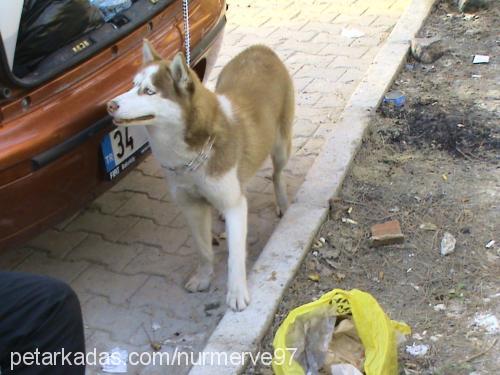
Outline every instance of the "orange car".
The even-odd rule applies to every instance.
[[[181,0],[135,0],[131,7],[123,12],[120,23],[106,23],[46,57],[35,70],[19,79],[9,67],[2,38],[0,38],[0,136],[0,249],[20,244],[38,232],[71,214],[104,191],[136,165],[150,151],[146,141],[134,133],[124,130],[116,130],[106,113],[105,103],[119,93],[129,89],[134,75],[142,62],[142,40],[148,38],[163,57],[168,58],[184,48],[184,26]],[[203,80],[213,66],[221,43],[225,22],[226,0],[190,0],[189,17],[191,40],[191,64]]]

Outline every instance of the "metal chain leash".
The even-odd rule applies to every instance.
[[[186,58],[186,62],[188,66],[190,66],[191,58],[191,51],[190,53],[191,45],[190,37],[189,16],[189,0],[183,0],[182,5],[183,10],[184,32],[184,43]]]

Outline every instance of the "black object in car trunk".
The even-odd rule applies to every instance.
[[[31,66],[29,72],[18,72],[25,75],[17,75],[17,69],[12,70],[9,66],[4,48],[3,39],[0,40],[0,89],[13,88],[32,89],[91,57],[103,49],[111,45],[133,31],[172,4],[176,0],[133,0],[130,8],[122,12],[115,18],[95,29],[89,29],[77,36],[72,41],[68,39],[68,35],[63,33],[64,43],[55,50],[51,48],[51,53],[45,53],[43,58],[38,61],[36,65]],[[54,2],[54,0],[42,0],[46,2]]]
[[[19,30],[13,70],[18,77],[22,77],[29,73],[46,56],[78,38],[85,33],[97,28],[103,24],[102,16],[98,8],[91,5],[88,0],[25,0]]]

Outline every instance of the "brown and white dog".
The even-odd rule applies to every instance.
[[[185,286],[191,292],[208,289],[213,273],[213,262],[211,220],[211,206],[215,208],[225,216],[229,252],[227,304],[234,310],[244,310],[250,302],[246,277],[247,203],[244,187],[270,154],[274,169],[273,177],[278,213],[283,215],[288,203],[282,173],[291,151],[292,127],[294,111],[294,91],[292,81],[284,65],[272,50],[264,46],[253,46],[243,51],[224,67],[218,79],[215,93],[205,88],[193,70],[188,67],[181,52],[171,61],[162,60],[145,39],[143,49],[143,67],[135,77],[133,89],[108,102],[108,110],[117,126],[145,126],[155,156],[163,167],[173,195],[186,218],[201,256],[198,267]]]

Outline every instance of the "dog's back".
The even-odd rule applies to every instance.
[[[216,93],[227,98],[232,105],[232,121],[235,127],[240,128],[234,134],[239,146],[238,159],[238,173],[242,183],[253,176],[269,154],[273,155],[273,159],[283,159],[283,165],[288,158],[291,147],[291,137],[294,112],[294,92],[292,80],[286,68],[280,59],[270,48],[260,45],[256,45],[245,50],[230,61],[223,69],[218,79],[216,87]]]

